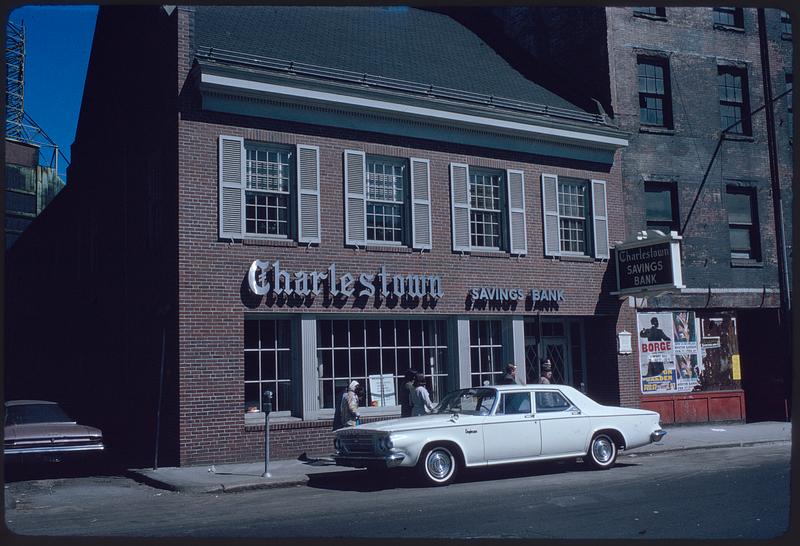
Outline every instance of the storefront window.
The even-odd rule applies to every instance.
[[[484,384],[495,384],[503,374],[501,328],[501,321],[495,320],[479,320],[470,322],[471,379],[471,386],[480,386]]]
[[[321,408],[331,409],[352,380],[357,380],[362,386],[364,395],[359,405],[373,407],[398,406],[397,392],[405,372],[410,369],[425,373],[432,399],[437,402],[445,392],[447,372],[446,368],[447,356],[446,321],[442,320],[317,320],[318,362]]]
[[[736,320],[733,313],[718,312],[670,311],[638,313],[638,341],[640,361],[641,391],[646,394],[655,394],[740,389],[741,385],[741,369],[736,332]]]
[[[245,411],[249,413],[261,411],[263,392],[269,390],[273,392],[273,412],[290,411],[292,403],[291,394],[291,321],[287,319],[283,320],[244,320]]]

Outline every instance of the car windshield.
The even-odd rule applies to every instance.
[[[75,422],[57,404],[26,404],[24,405],[14,405],[6,407],[6,418],[5,423],[8,425],[13,425],[62,422]]]
[[[492,408],[496,397],[496,390],[489,388],[471,388],[451,392],[443,397],[436,410],[437,413],[460,413],[474,415],[488,415]]]

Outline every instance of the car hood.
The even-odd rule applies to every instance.
[[[415,417],[399,418],[360,425],[356,428],[364,431],[387,432],[397,432],[407,430],[416,430],[446,426],[451,426],[455,424],[472,423],[479,422],[485,419],[485,417],[460,414],[456,417],[449,413],[447,414],[433,414]]]
[[[72,423],[36,423],[34,424],[12,425],[4,427],[5,440],[16,440],[54,437],[59,438],[103,437],[99,428]]]

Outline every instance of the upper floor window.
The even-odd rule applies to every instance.
[[[781,24],[782,38],[787,39],[792,39],[792,27],[790,15],[786,11],[782,10],[780,11],[781,17]]]
[[[606,182],[601,180],[586,180],[542,174],[542,187],[544,218],[545,254],[553,256],[566,255],[582,255],[603,258],[609,258],[607,205],[606,204]]]
[[[640,15],[658,17],[666,17],[665,7],[634,7],[633,9],[634,15]]]
[[[268,239],[293,239],[306,243],[320,243],[319,182],[319,149],[315,146],[302,145],[290,146],[251,141],[246,141],[241,137],[220,135],[219,140],[219,237],[226,240],[251,238]]]
[[[430,186],[429,160],[413,158],[407,159],[368,155],[360,150],[344,150],[345,231],[345,244],[354,246],[379,245],[410,245],[416,248],[430,249],[432,244]]]
[[[727,66],[718,66],[718,84],[721,121],[721,128],[728,133],[751,135],[751,130],[748,90],[746,70],[742,68]]]
[[[589,219],[590,211],[588,195],[588,181],[574,180],[563,177],[559,179],[558,188],[560,247],[562,252],[586,254],[590,254],[591,249]]]
[[[290,149],[246,142],[245,234],[288,237],[290,232],[290,191],[293,185],[293,165],[294,155]]]
[[[476,169],[470,169],[470,234],[472,247],[498,250],[505,247],[502,219],[504,215],[505,201],[502,190],[504,183],[502,172],[483,171]]]
[[[717,7],[713,9],[714,25],[744,29],[743,16],[743,8],[739,7]]]
[[[646,213],[646,223],[647,229],[652,229],[659,230],[666,234],[672,231],[680,231],[678,211],[677,192],[674,184],[661,182],[645,182],[645,189]]]
[[[736,259],[744,259],[760,261],[760,242],[755,191],[751,188],[732,187],[728,186],[726,193],[726,199],[730,238],[731,258]]]
[[[410,238],[407,232],[406,209],[407,182],[406,171],[406,162],[402,160],[374,158],[367,156],[367,194],[366,207],[367,241],[378,243],[395,243],[400,244],[405,242]]]
[[[640,115],[640,122],[645,125],[672,128],[671,98],[668,61],[664,59],[641,57],[638,60],[638,80]]]
[[[504,170],[476,167],[453,162],[450,166],[451,180],[451,204],[453,251],[472,251],[476,250],[505,251],[521,255],[527,253],[527,234],[525,214],[524,171],[508,169]]]

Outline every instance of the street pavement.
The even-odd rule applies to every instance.
[[[331,457],[309,457],[301,456],[296,459],[269,460],[267,477],[264,460],[249,463],[130,469],[126,473],[129,477],[155,487],[175,491],[196,493],[225,492],[304,485],[312,474],[357,470],[335,465]],[[663,427],[667,434],[662,441],[622,453],[620,457],[638,457],[650,454],[682,450],[732,447],[791,441],[791,422],[759,422],[746,424],[740,423],[676,425]]]

